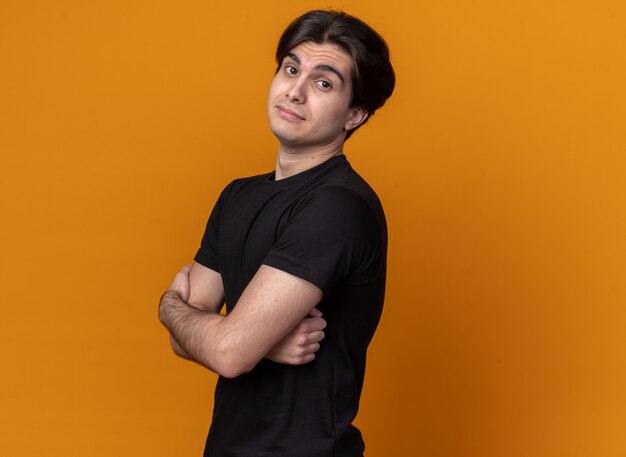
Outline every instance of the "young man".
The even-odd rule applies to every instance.
[[[219,374],[212,422],[205,448],[204,456],[339,457],[363,456],[364,445],[359,431],[351,424],[357,412],[365,369],[366,350],[379,321],[384,298],[387,238],[385,218],[376,194],[349,164],[342,152],[344,141],[378,109],[392,93],[395,80],[387,46],[381,37],[362,21],[340,12],[312,11],[296,19],[283,33],[276,53],[278,68],[268,96],[268,118],[279,145],[275,173],[235,180],[225,188],[214,207],[193,266],[183,267],[161,300],[158,315],[171,334],[171,344],[177,355],[193,360]],[[225,302],[228,315],[218,314]]]

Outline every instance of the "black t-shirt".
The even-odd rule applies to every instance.
[[[263,263],[303,278],[322,289],[324,297],[318,306],[327,322],[324,339],[314,361],[300,366],[283,365],[264,359],[250,372],[233,379],[219,378],[216,390],[213,416],[204,454],[211,457],[353,457],[362,456],[364,447],[360,432],[351,424],[357,412],[365,369],[366,350],[380,318],[384,299],[386,264],[387,234],[384,214],[377,196],[368,184],[352,169],[345,156],[340,155],[302,173],[275,182],[273,173],[235,180],[224,189],[212,212],[195,261],[220,273],[224,284],[227,312],[231,311],[249,282]]]

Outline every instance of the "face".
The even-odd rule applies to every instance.
[[[284,59],[279,70],[273,79],[268,98],[268,113],[271,129],[282,145],[294,149],[302,148],[321,147],[343,143],[347,131],[354,128],[364,121],[367,115],[361,108],[350,107],[352,89],[351,72],[353,63],[350,55],[332,44],[318,44],[311,42],[304,42],[292,49]]]

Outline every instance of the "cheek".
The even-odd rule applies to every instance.
[[[270,86],[268,96],[268,102],[275,98],[277,92],[277,88],[278,84],[277,83],[276,78],[274,78]]]
[[[272,81],[269,91],[269,98],[271,99],[281,95],[285,90],[285,84],[286,86],[284,79],[280,78],[280,75],[276,75]]]
[[[347,118],[347,112],[345,108],[343,103],[332,103],[332,104],[321,107],[319,111],[323,116],[328,124],[337,125],[342,125],[346,122]]]
[[[273,83],[270,87],[268,95],[268,99],[272,100],[271,99],[274,97],[275,91],[275,87]]]

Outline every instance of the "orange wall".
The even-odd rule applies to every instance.
[[[384,2],[357,0],[333,3],[373,24],[389,41],[399,82],[392,100],[346,146],[351,163],[376,187],[386,207],[391,239],[388,298],[382,323],[371,349],[359,423],[367,440],[368,456],[516,456],[626,456],[626,171],[625,10],[621,1],[471,1]],[[209,421],[215,375],[172,356],[156,314],[157,300],[177,269],[193,257],[217,192],[232,178],[272,170],[276,146],[265,119],[265,96],[274,70],[273,51],[281,30],[296,15],[320,4],[308,1],[216,2],[118,1],[4,1],[0,6],[1,291],[0,455],[11,456],[188,456],[200,454]]]

